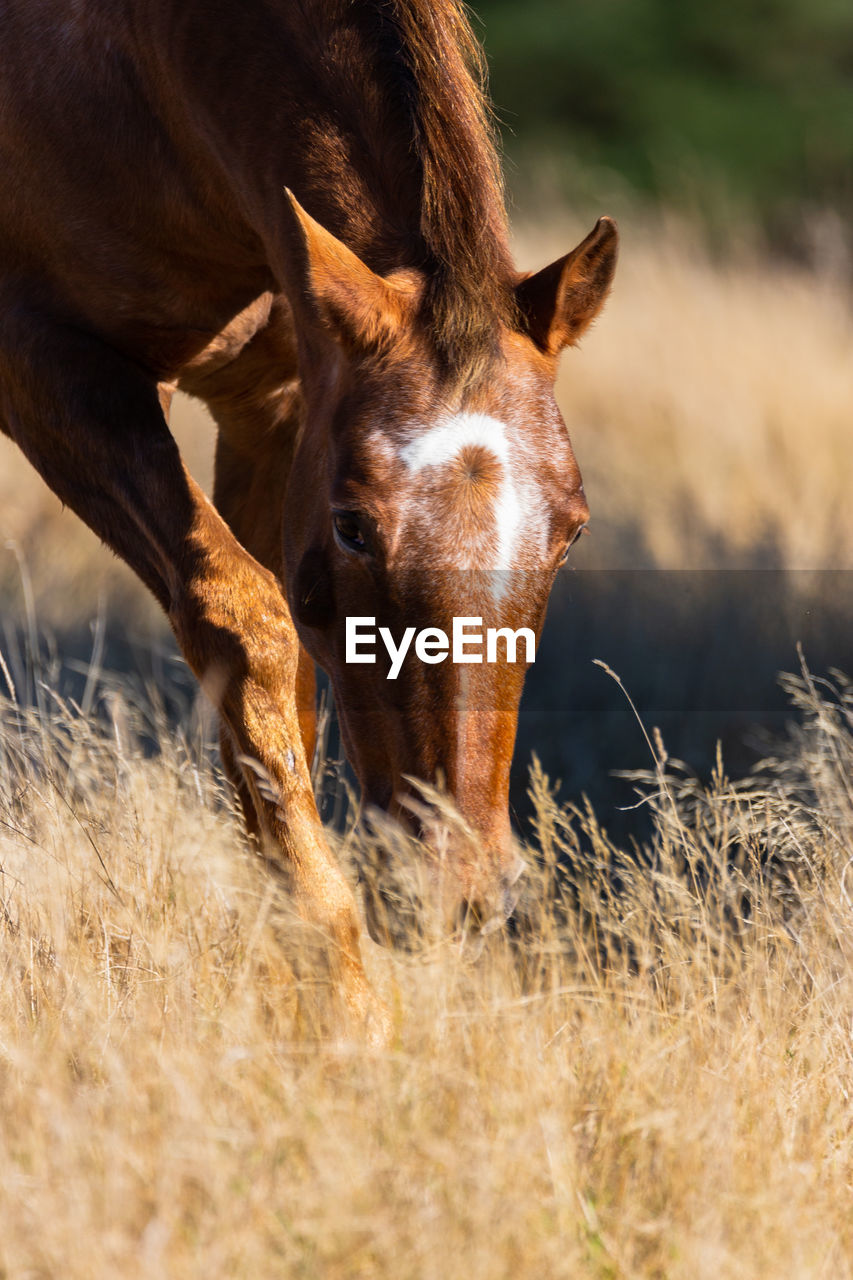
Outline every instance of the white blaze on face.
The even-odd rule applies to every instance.
[[[523,478],[517,447],[510,446],[506,424],[486,414],[461,413],[444,420],[422,432],[400,449],[399,456],[412,474],[451,463],[464,449],[474,446],[488,450],[500,466],[500,480],[493,507],[495,533],[494,554],[488,563],[460,563],[459,568],[481,568],[496,573],[492,585],[493,596],[498,600],[506,590],[508,572],[515,566],[519,542],[522,537],[535,542],[541,541],[542,521],[537,507],[535,487]]]

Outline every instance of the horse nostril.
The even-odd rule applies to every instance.
[[[491,914],[484,906],[483,902],[479,899],[463,900],[459,904],[456,916],[456,927],[458,931],[474,934],[481,934],[487,929],[491,922]]]

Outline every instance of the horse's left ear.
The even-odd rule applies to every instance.
[[[307,213],[289,190],[285,190],[284,233],[286,260],[282,266],[288,299],[304,331],[325,332],[352,350],[371,350],[394,336],[403,321],[407,297],[401,288],[373,271],[347,246]]]
[[[537,272],[522,278],[516,286],[516,298],[530,336],[548,354],[555,356],[565,347],[575,343],[601,310],[612,284],[618,253],[618,231],[615,221],[601,216],[592,232],[569,254]]]

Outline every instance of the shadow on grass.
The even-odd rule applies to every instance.
[[[578,800],[585,793],[614,839],[646,835],[646,813],[630,808],[635,798],[631,783],[614,775],[653,764],[643,733],[622,689],[594,660],[603,661],[620,677],[648,731],[658,726],[669,753],[703,776],[710,772],[719,739],[729,775],[745,775],[790,717],[788,700],[777,679],[780,672],[798,669],[798,643],[812,671],[853,670],[853,571],[717,570],[582,570],[562,575],[554,592],[536,662],[529,672],[520,718],[511,794],[514,817],[524,834],[531,809],[527,795],[529,762],[534,751],[552,780],[562,780],[561,798]],[[8,609],[0,617],[0,645],[19,698],[48,712],[55,692],[76,702],[88,716],[109,714],[110,695],[129,685],[131,702],[150,706],[151,733],[141,741],[153,752],[165,725],[208,748],[215,737],[213,719],[168,635],[136,639],[108,612],[97,624],[70,627],[54,635],[39,634]],[[341,778],[328,769],[323,817],[340,823],[344,813]],[[333,724],[326,743],[332,760],[342,755]]]
[[[594,660],[603,661],[620,677],[648,731],[659,727],[668,753],[703,775],[711,771],[719,739],[728,774],[745,775],[792,716],[787,696],[779,684],[779,673],[799,669],[798,644],[812,671],[853,670],[853,571],[794,571],[775,569],[580,571],[566,575],[553,597],[537,660],[528,677],[513,774],[512,796],[520,819],[528,813],[525,780],[530,753],[535,751],[552,779],[561,779],[564,799],[586,793],[615,836],[641,833],[643,817],[621,810],[634,799],[631,785],[613,774],[653,764],[641,727],[622,689]]]

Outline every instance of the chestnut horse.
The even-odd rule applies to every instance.
[[[355,900],[324,839],[308,772],[315,734],[313,662],[330,675],[346,748],[368,804],[399,813],[414,779],[444,782],[477,842],[444,850],[458,898],[487,916],[520,872],[508,820],[508,777],[525,664],[426,664],[410,654],[394,682],[385,668],[345,662],[346,617],[370,615],[397,635],[406,624],[450,630],[454,616],[477,616],[487,625],[540,629],[554,573],[589,516],[580,476],[552,391],[558,354],[592,322],[608,293],[616,258],[616,225],[604,218],[576,250],[533,275],[520,275],[511,260],[499,168],[480,80],[480,55],[459,0],[21,0],[4,0],[0,17],[0,423],[57,495],[136,571],[164,608],[184,655],[222,714],[222,755],[260,849],[286,878],[304,916],[323,929],[345,1001],[360,1018],[375,1008],[361,965]],[[167,424],[170,398],[176,386],[207,402],[218,428],[213,505],[188,473]]]

